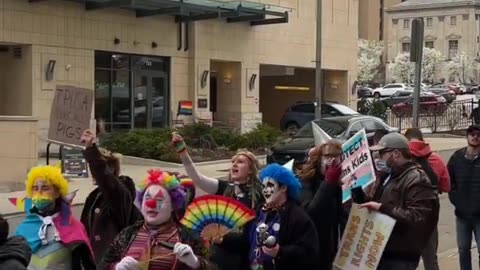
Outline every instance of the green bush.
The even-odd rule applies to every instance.
[[[177,131],[184,137],[187,146],[194,149],[201,149],[211,151],[236,151],[237,149],[246,148],[252,151],[266,148],[272,146],[282,135],[279,129],[270,126],[261,124],[251,131],[241,135],[232,131],[208,126],[204,124],[193,124]],[[131,131],[111,134],[102,140],[102,146],[114,152],[122,153],[124,155],[175,162],[180,162],[178,155],[170,144],[172,128],[145,130],[147,129],[137,129]]]
[[[232,150],[236,150],[244,148],[251,150],[256,150],[269,147],[279,140],[282,134],[280,130],[271,126],[265,124],[261,124],[249,132],[243,134],[237,137],[235,141],[228,147]]]
[[[369,100],[365,98],[363,98],[359,100],[357,104],[357,108],[358,112],[365,115],[369,115],[373,116],[386,120],[387,116],[387,108],[383,102],[379,100]]]

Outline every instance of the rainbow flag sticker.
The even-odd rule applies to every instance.
[[[193,113],[193,102],[191,101],[179,101],[178,110],[178,115],[192,115]]]

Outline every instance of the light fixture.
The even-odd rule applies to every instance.
[[[56,62],[56,60],[49,60],[46,71],[46,80],[49,81],[53,80],[54,71]]]
[[[152,48],[157,48],[158,46],[159,45],[155,42],[152,42],[151,45]]]
[[[201,78],[201,88],[205,88],[205,86],[206,86],[209,73],[209,70],[204,70]]]
[[[137,45],[141,43],[135,40],[133,41],[133,45],[137,46]]]
[[[116,37],[115,36],[114,43],[116,45],[118,45],[120,43],[120,39]]]
[[[257,74],[252,74],[249,81],[249,89],[250,91],[254,90],[255,86],[255,82],[257,77]]]
[[[309,91],[310,89],[310,87],[293,86],[275,86],[274,89],[277,90],[284,90],[301,91]]]

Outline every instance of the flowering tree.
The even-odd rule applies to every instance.
[[[444,62],[444,58],[440,51],[437,50],[432,48],[424,48],[423,54],[422,69],[422,76],[423,80],[421,81],[434,81],[436,76],[436,74],[440,69]]]
[[[408,53],[404,53],[397,55],[397,56],[394,63],[391,68],[392,68],[392,72],[395,77],[400,81],[405,83],[409,83],[413,81],[413,79],[415,67],[414,63],[410,62],[410,54]]]
[[[462,83],[466,83],[466,80],[474,77],[475,70],[479,67],[478,63],[469,55],[465,52],[462,52],[455,55],[452,60],[448,62],[448,67],[449,75],[452,76],[457,77]]]
[[[422,76],[423,80],[433,81],[437,72],[439,71],[442,64],[444,58],[440,52],[436,49],[424,48],[422,60]],[[415,63],[410,62],[410,53],[402,53],[395,58],[395,62],[392,67],[392,71],[394,76],[399,80],[406,83],[413,82],[415,69]]]
[[[383,42],[376,41],[372,41],[360,39],[358,43],[359,48],[358,53],[358,81],[362,84],[368,83],[374,79],[378,71],[378,68],[380,64],[380,57],[382,56],[384,48]]]

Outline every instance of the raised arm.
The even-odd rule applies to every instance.
[[[123,223],[122,227],[129,226],[131,210],[133,206],[133,198],[128,190],[119,180],[114,174],[111,168],[107,164],[105,159],[98,148],[93,142],[95,137],[91,131],[88,130],[83,133],[81,141],[85,144],[86,148],[83,152],[85,158],[89,165],[93,177],[106,200],[112,207],[112,209],[116,209],[114,216],[118,218],[119,225]]]
[[[185,169],[187,175],[193,180],[194,184],[209,194],[213,194],[217,193],[219,186],[219,180],[214,178],[208,177],[199,173],[187,151],[186,146],[184,140],[178,133],[174,132],[172,135],[172,144],[175,148],[180,157]]]

